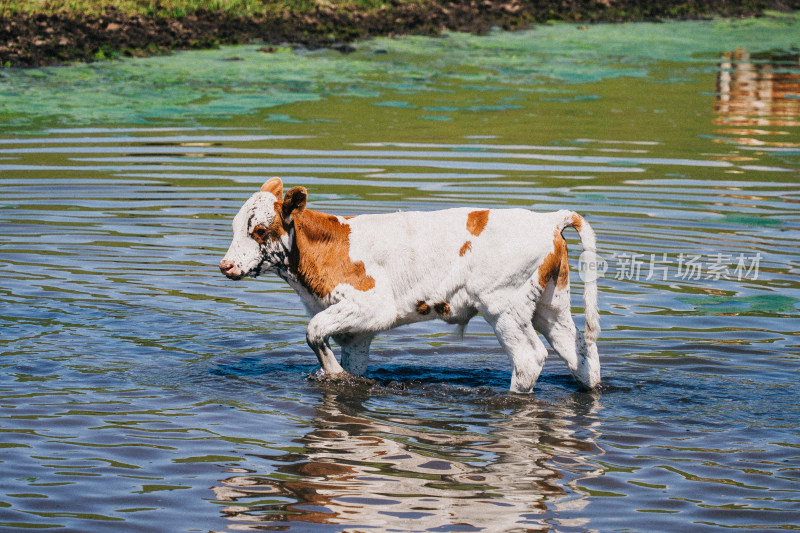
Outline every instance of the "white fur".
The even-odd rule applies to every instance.
[[[327,374],[337,374],[345,370],[357,375],[366,372],[370,343],[375,334],[396,326],[436,318],[463,325],[478,312],[491,325],[513,365],[511,391],[531,392],[548,353],[537,332],[541,332],[567,365],[582,387],[593,388],[600,384],[600,368],[596,342],[599,331],[596,281],[585,283],[586,338],[577,330],[571,316],[569,286],[559,289],[554,278],[543,289],[539,284],[539,266],[554,249],[554,235],[572,224],[577,215],[570,211],[537,213],[521,209],[490,209],[487,224],[477,236],[468,231],[467,218],[475,209],[459,208],[440,211],[363,215],[339,222],[349,226],[349,260],[364,263],[366,275],[374,279],[374,288],[363,291],[343,282],[323,299],[311,294],[286,265],[286,257],[294,242],[291,230],[283,241],[260,246],[249,234],[254,223],[269,224],[274,214],[275,195],[260,191],[247,201],[234,220],[234,240],[220,267],[233,280],[271,268],[284,278],[297,291],[312,318],[307,329],[307,339]],[[590,225],[581,219],[580,236],[584,250],[595,252],[595,237]],[[328,344],[332,336],[342,348],[342,363],[337,362]],[[443,316],[433,308],[436,303],[448,303],[450,312]],[[421,301],[429,305],[429,312],[423,315],[417,308]],[[459,255],[468,241],[469,250]]]

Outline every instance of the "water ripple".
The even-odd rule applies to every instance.
[[[216,110],[186,103],[130,122],[95,119],[84,128],[53,118],[17,117],[0,137],[0,419],[0,528],[18,530],[47,527],[73,531],[234,529],[460,531],[774,530],[797,528],[800,405],[795,394],[800,358],[795,325],[800,308],[797,149],[774,144],[797,137],[797,124],[751,110],[787,108],[783,94],[797,94],[792,67],[769,71],[769,56],[749,60],[739,52],[660,63],[655,53],[638,44],[609,60],[596,51],[543,61],[557,69],[551,78],[536,63],[552,43],[493,35],[483,39],[453,35],[414,49],[414,41],[372,41],[351,56],[316,52],[244,53],[250,81],[236,80],[218,59],[231,51],[212,51],[199,63],[227,86],[208,95]],[[344,215],[432,209],[455,205],[577,210],[591,222],[608,269],[600,281],[602,391],[579,393],[564,364],[551,356],[533,395],[509,395],[510,367],[488,324],[473,319],[462,338],[449,327],[431,321],[379,335],[366,379],[333,384],[313,378],[316,364],[305,343],[306,314],[293,292],[274,276],[234,283],[220,276],[216,265],[230,242],[230,220],[243,201],[274,173],[309,189],[312,208]],[[323,78],[338,85],[312,100],[259,111],[260,84],[239,109],[235,97],[275,70],[307,92]],[[164,75],[185,62],[155,57],[142,62],[97,64],[95,74],[119,67],[138,80],[142,64]],[[600,32],[645,31],[612,27],[541,34],[595,40]],[[580,328],[582,281],[573,275],[573,299]],[[426,58],[414,69],[399,67],[401,55]],[[491,49],[465,69],[452,61]],[[779,90],[746,92],[747,78]],[[571,262],[577,263],[578,238],[568,230]],[[419,121],[422,108],[449,121]],[[38,72],[52,81],[75,70]],[[717,24],[783,24],[770,19]],[[344,60],[356,73],[338,72]],[[430,61],[444,74],[432,76]]]

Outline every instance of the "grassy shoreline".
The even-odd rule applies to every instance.
[[[141,16],[161,18],[182,18],[200,11],[214,12],[222,16],[241,17],[259,16],[268,13],[279,13],[285,10],[300,12],[308,12],[314,8],[315,2],[310,0],[91,0],[6,0],[0,7],[0,18],[22,14],[37,15],[103,16],[109,9],[130,16]],[[332,2],[336,7],[344,9],[365,9],[378,6],[380,3],[363,0],[343,0]]]
[[[483,33],[494,27],[512,30],[552,21],[564,21],[580,23],[693,19],[714,16],[740,17],[761,15],[767,10],[800,10],[800,0],[670,0],[653,5],[635,0],[500,0],[82,0],[6,0],[0,7],[0,67],[35,67],[77,61],[94,61],[123,55],[136,56],[164,53],[178,49],[202,48],[251,42],[310,47],[338,47],[345,52],[350,41],[377,36],[413,34],[435,35],[445,30]]]

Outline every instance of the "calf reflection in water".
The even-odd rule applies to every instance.
[[[314,414],[313,430],[297,440],[291,452],[257,458],[268,461],[274,473],[239,469],[213,489],[217,500],[228,503],[221,512],[239,528],[268,529],[283,527],[304,531],[303,524],[314,523],[408,531],[507,531],[551,527],[556,516],[578,515],[589,499],[578,487],[581,481],[603,473],[590,459],[603,453],[596,444],[596,397],[576,394],[564,404],[555,405],[537,401],[520,401],[515,407],[488,405],[489,416],[476,416],[467,430],[463,420],[448,420],[445,414],[435,419],[368,411],[363,404],[370,398],[356,388],[347,392],[327,392]],[[476,427],[482,417],[487,426]],[[569,525],[579,526],[576,518]]]
[[[491,326],[513,366],[510,389],[515,392],[532,392],[548,353],[536,330],[540,331],[565,362],[581,387],[591,389],[600,384],[600,367],[596,343],[599,332],[596,279],[587,278],[584,289],[585,337],[577,330],[571,315],[568,256],[562,231],[570,226],[579,232],[586,262],[594,265],[595,235],[588,223],[574,211],[536,213],[521,209],[478,210],[462,208],[428,212],[404,212],[343,218],[306,209],[307,193],[301,186],[290,189],[284,197],[281,178],[272,178],[243,205],[233,222],[233,241],[219,268],[230,279],[256,276],[267,270],[274,271],[296,290],[312,318],[307,328],[307,342],[318,357],[323,373],[331,378],[346,372],[360,376],[366,371],[371,341],[377,333],[397,326],[437,318],[462,327],[479,312]],[[341,346],[341,365],[329,346],[331,337]]]

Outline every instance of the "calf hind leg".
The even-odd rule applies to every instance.
[[[569,288],[557,289],[549,286],[537,308],[533,322],[536,329],[542,333],[555,351],[567,364],[572,374],[581,387],[585,389],[592,389],[598,386],[601,380],[599,358],[596,343],[586,341],[583,336],[577,329],[571,314]]]
[[[510,388],[511,392],[528,393],[532,391],[544,365],[547,354],[547,350],[534,329],[530,319],[513,312],[507,312],[491,322],[498,339],[512,363],[513,367]]]

